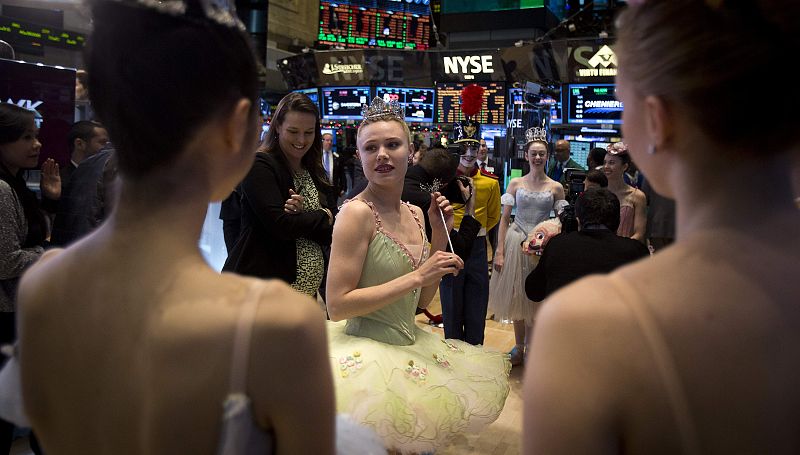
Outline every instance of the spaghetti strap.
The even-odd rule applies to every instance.
[[[245,301],[240,310],[235,333],[234,338],[230,379],[230,393],[245,393],[247,377],[247,370],[250,353],[250,344],[252,336],[252,331],[258,305],[264,286],[262,282],[254,282],[250,287]]]
[[[686,392],[678,374],[673,357],[654,317],[642,302],[635,290],[626,284],[618,274],[610,274],[609,278],[611,283],[622,297],[622,301],[633,313],[649,348],[668,396],[672,413],[678,428],[683,453],[689,455],[697,455],[701,454],[698,436],[690,410]]]

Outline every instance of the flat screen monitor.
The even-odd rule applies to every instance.
[[[570,140],[570,151],[571,155],[570,158],[581,165],[582,168],[585,168],[585,164],[592,146],[592,142],[587,142],[575,140]]]
[[[322,0],[319,5],[318,43],[341,46],[348,48],[375,48],[424,50],[429,47],[431,25],[429,0],[338,0],[334,1]]]
[[[376,88],[376,96],[381,98],[388,102],[392,100],[398,101],[405,108],[405,120],[408,122],[425,122],[432,123],[434,119],[435,95],[435,90],[431,88],[386,87],[381,86]]]
[[[456,123],[464,118],[461,112],[461,91],[468,84],[464,83],[446,83],[437,83],[436,90],[436,123]],[[483,103],[482,110],[478,115],[477,121],[482,124],[504,124],[506,120],[506,91],[504,82],[478,82],[477,84],[484,88]]]
[[[612,143],[608,142],[594,142],[592,145],[593,148],[598,148],[607,149],[607,147]]]
[[[323,118],[330,120],[361,120],[361,105],[369,104],[370,90],[369,86],[352,86],[350,87],[325,87],[321,88],[321,114]]]
[[[302,93],[309,97],[309,98],[317,107],[318,111],[322,112],[321,111],[320,101],[319,96],[319,92],[317,88],[308,88],[304,89],[293,90],[295,92]]]
[[[487,125],[483,124],[485,125],[481,125],[481,138],[484,139],[489,149],[494,150],[495,146],[494,142],[496,137],[506,137],[506,125]]]
[[[623,103],[616,98],[616,89],[615,84],[568,84],[562,96],[565,103],[565,110],[567,114],[567,123],[572,124],[622,124]]]

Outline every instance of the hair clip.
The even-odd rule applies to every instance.
[[[381,97],[375,97],[369,105],[362,105],[361,113],[364,120],[369,120],[381,117],[390,116],[404,122],[405,115],[403,106],[399,102],[394,100],[386,102]]]
[[[525,131],[525,136],[526,142],[541,141],[547,143],[547,130],[542,127],[532,127]]]
[[[225,27],[235,28],[245,32],[246,28],[238,16],[236,12],[235,4],[233,0],[111,0],[118,3],[137,5],[164,14],[176,17],[197,18],[198,14],[192,14],[192,10],[196,9],[197,5],[202,12],[201,17],[207,19]],[[193,3],[190,8],[189,2]]]
[[[628,150],[628,146],[624,142],[620,141],[621,142],[617,142],[607,145],[607,152],[613,155],[627,154]]]

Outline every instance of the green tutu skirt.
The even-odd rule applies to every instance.
[[[445,340],[416,326],[414,344],[406,346],[391,345],[363,337],[346,335],[343,322],[328,322],[328,339],[336,392],[337,412],[347,414],[355,421],[374,429],[387,447],[405,453],[433,452],[445,446],[456,435],[479,430],[497,419],[502,411],[509,389],[508,378],[511,366],[507,354],[487,351],[459,340]]]

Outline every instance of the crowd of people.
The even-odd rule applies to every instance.
[[[791,1],[632,0],[618,19],[618,95],[624,103],[623,141],[590,151],[585,167],[571,158],[568,140],[550,141],[547,129],[535,127],[525,131],[524,157],[530,172],[506,181],[503,160],[491,156],[474,118],[455,123],[450,147],[429,144],[410,133],[401,105],[376,98],[363,107],[353,150],[336,152],[332,135],[322,131],[318,109],[306,95],[291,92],[277,104],[266,136],[260,141],[257,65],[250,42],[234,12],[195,4],[178,14],[163,4],[102,0],[91,3],[94,22],[82,85],[99,120],[76,122],[68,135],[69,163],[42,160],[33,112],[0,102],[0,344],[17,344],[0,377],[0,397],[9,396],[8,367],[20,368],[25,423],[0,420],[0,454],[9,451],[15,423],[32,427],[31,443],[35,453],[79,453],[92,446],[100,453],[376,453],[434,453],[458,435],[478,431],[498,418],[508,397],[510,368],[525,364],[522,440],[524,453],[794,453],[798,448],[796,411],[800,398],[792,381],[800,375],[800,289],[790,276],[800,258],[800,242],[778,234],[800,224],[797,206],[798,142],[786,120],[741,129],[727,92],[781,59],[778,44],[797,39],[798,26],[785,14],[800,11]],[[221,273],[207,265],[197,245],[209,201],[224,201],[227,260]],[[483,348],[487,316],[514,325],[515,344],[509,354]],[[416,318],[439,294],[444,337],[419,327]],[[40,167],[39,194],[28,188],[25,171]],[[796,101],[793,94],[769,100],[778,111]],[[707,55],[726,55],[727,46],[736,46],[736,57],[708,60]],[[586,176],[576,193],[571,170]],[[145,91],[163,101],[156,106],[137,94]],[[0,399],[0,416],[10,418],[4,401]],[[182,101],[204,93],[190,108]]]

